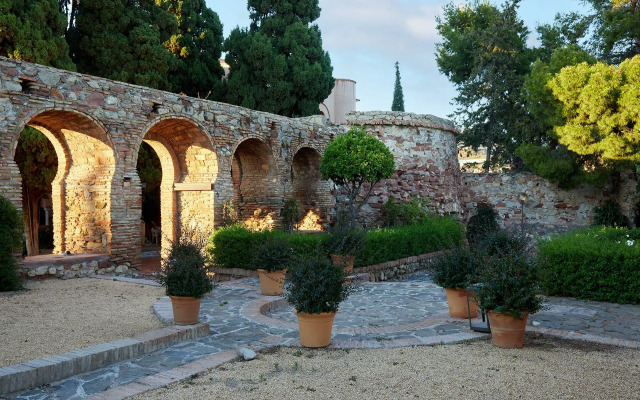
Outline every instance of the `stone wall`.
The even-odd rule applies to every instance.
[[[409,113],[372,111],[374,112],[354,112],[347,115],[347,124],[363,126],[369,134],[379,138],[390,150],[394,156],[396,171],[390,179],[381,182],[374,190],[368,204],[363,207],[364,221],[370,226],[377,218],[378,212],[391,196],[400,201],[409,201],[412,196],[429,199],[433,210],[440,214],[452,213],[459,214],[463,211],[460,201],[461,177],[457,156],[456,137],[457,133],[452,122],[430,115],[421,115]]]
[[[204,100],[0,57],[0,193],[21,208],[21,176],[13,157],[20,133],[27,124],[37,128],[51,140],[58,156],[59,168],[52,189],[55,252],[110,254],[114,266],[129,264],[136,269],[140,264],[141,183],[136,171],[138,150],[143,140],[150,144],[161,160],[163,176],[161,187],[161,226],[164,251],[183,229],[197,229],[208,235],[221,221],[223,203],[237,203],[246,218],[260,224],[269,219],[279,221],[279,208],[286,198],[298,197],[299,185],[292,181],[292,162],[299,149],[312,148],[319,156],[306,159],[317,163],[329,142],[345,129],[312,118],[292,119],[221,103]],[[329,196],[322,194],[324,182],[317,185],[317,195],[300,200],[306,207],[322,209],[321,215],[334,204]],[[259,164],[259,176],[234,164],[243,143],[251,141],[262,149],[258,152],[247,151],[242,154],[247,164]],[[308,164],[296,162],[296,176],[300,176],[299,166]],[[234,190],[234,179],[238,180],[240,190]],[[247,196],[252,201],[244,201],[237,196]],[[266,171],[263,156],[268,156]]]
[[[462,174],[462,202],[470,217],[479,204],[489,204],[497,211],[501,224],[506,227],[518,227],[522,222],[522,206],[516,197],[521,193],[527,193],[528,199],[524,206],[524,223],[537,233],[571,230],[588,226],[592,223],[593,209],[608,199],[614,199],[620,204],[624,214],[631,217],[636,198],[636,182],[634,174],[630,172],[623,172],[618,182],[610,182],[601,187],[582,185],[571,190],[563,190],[543,179],[531,174]]]

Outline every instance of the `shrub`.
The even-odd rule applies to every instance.
[[[14,252],[22,248],[22,238],[23,226],[22,217],[18,209],[6,198],[0,196],[0,291],[12,291],[21,289],[21,286],[18,271],[18,265],[14,257]]]
[[[289,233],[293,232],[301,217],[300,213],[300,209],[295,199],[288,199],[284,204],[280,212],[284,225],[284,230]]]
[[[470,284],[475,282],[478,268],[478,262],[473,251],[467,248],[459,246],[444,254],[436,258],[431,265],[432,275],[433,281],[438,285],[445,288],[465,288]]]
[[[294,254],[290,244],[285,238],[279,237],[270,238],[256,249],[253,261],[253,263],[256,269],[263,269],[269,272],[278,271],[287,269],[293,260]]]
[[[588,300],[638,304],[640,299],[640,229],[631,230],[616,228],[595,227],[544,240],[539,241],[538,246],[539,251],[538,266],[541,272],[542,284],[545,294],[557,296],[570,296]]]
[[[364,231],[360,229],[344,228],[337,229],[334,229],[330,234],[326,236],[324,243],[326,249],[329,254],[358,256],[356,255],[360,253],[366,242],[366,236]]]
[[[453,247],[462,243],[463,231],[461,225],[453,219],[446,217],[432,217],[420,224],[402,227],[382,228],[366,232],[367,243],[356,259],[355,266],[360,267],[432,252]]]
[[[333,264],[324,257],[313,256],[308,258],[302,258],[288,270],[288,280],[285,286],[287,300],[299,312],[314,314],[329,312],[337,312],[340,303],[345,300],[354,289],[345,278],[345,274],[341,266]]]
[[[202,252],[202,245],[198,241],[187,237],[173,243],[169,254],[158,276],[158,280],[166,289],[166,294],[172,296],[182,296],[200,298],[213,289],[213,284],[207,273],[205,257]]]
[[[429,200],[412,197],[409,202],[396,203],[393,197],[389,197],[389,198],[381,210],[381,222],[383,227],[403,226],[404,225],[420,224],[428,219],[430,215],[428,210]]]
[[[619,204],[609,199],[599,206],[594,208],[593,224],[597,226],[598,225],[612,227],[624,227],[628,226],[628,220],[621,212]]]
[[[470,245],[474,246],[484,239],[487,235],[500,229],[496,218],[495,211],[489,206],[482,206],[477,208],[477,213],[468,220],[466,237]]]

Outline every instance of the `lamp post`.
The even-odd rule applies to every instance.
[[[528,201],[529,197],[526,192],[522,191],[524,192],[519,193],[517,197],[517,198],[521,205],[521,235],[524,235],[524,226],[525,214],[524,210],[525,204]]]

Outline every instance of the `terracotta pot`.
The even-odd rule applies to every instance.
[[[331,342],[331,335],[334,318],[336,313],[329,313],[311,314],[300,312],[296,312],[298,319],[300,342],[302,346],[313,348],[324,347],[328,346]]]
[[[174,324],[179,325],[190,325],[198,323],[201,300],[200,298],[177,296],[170,296],[172,303],[174,320]]]
[[[462,318],[469,319],[469,307],[471,312],[471,318],[476,318],[478,314],[478,307],[474,299],[471,295],[468,308],[466,289],[462,288],[445,288],[450,315],[457,318]]]
[[[523,344],[528,313],[524,313],[521,319],[515,318],[507,314],[497,313],[490,311],[489,310],[488,315],[491,331],[493,343],[499,347],[506,348],[522,348]]]
[[[258,269],[259,278],[260,282],[261,293],[264,295],[273,296],[282,294],[285,280],[286,270],[284,270],[269,272],[263,269]]]
[[[336,265],[343,264],[345,272],[349,273],[353,273],[355,257],[356,256],[350,255],[331,254],[331,260],[334,265]]]

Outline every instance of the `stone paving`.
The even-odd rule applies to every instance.
[[[88,397],[98,399],[124,398],[130,395],[153,389],[206,370],[236,357],[235,349],[244,346],[256,349],[280,345],[299,346],[297,324],[292,309],[282,297],[259,295],[257,277],[221,284],[202,300],[201,320],[210,324],[212,335],[176,345],[161,351],[14,395],[7,399],[79,399]],[[484,335],[468,331],[468,321],[449,317],[444,290],[432,283],[428,273],[417,273],[400,282],[366,283],[343,304],[335,319],[332,348],[376,348],[452,343],[478,338]],[[640,348],[640,306],[578,301],[573,299],[549,298],[547,309],[531,317],[528,330],[548,333],[561,337],[604,342],[601,338],[607,338],[608,343]],[[167,297],[157,303],[156,310],[163,319],[171,319]]]

